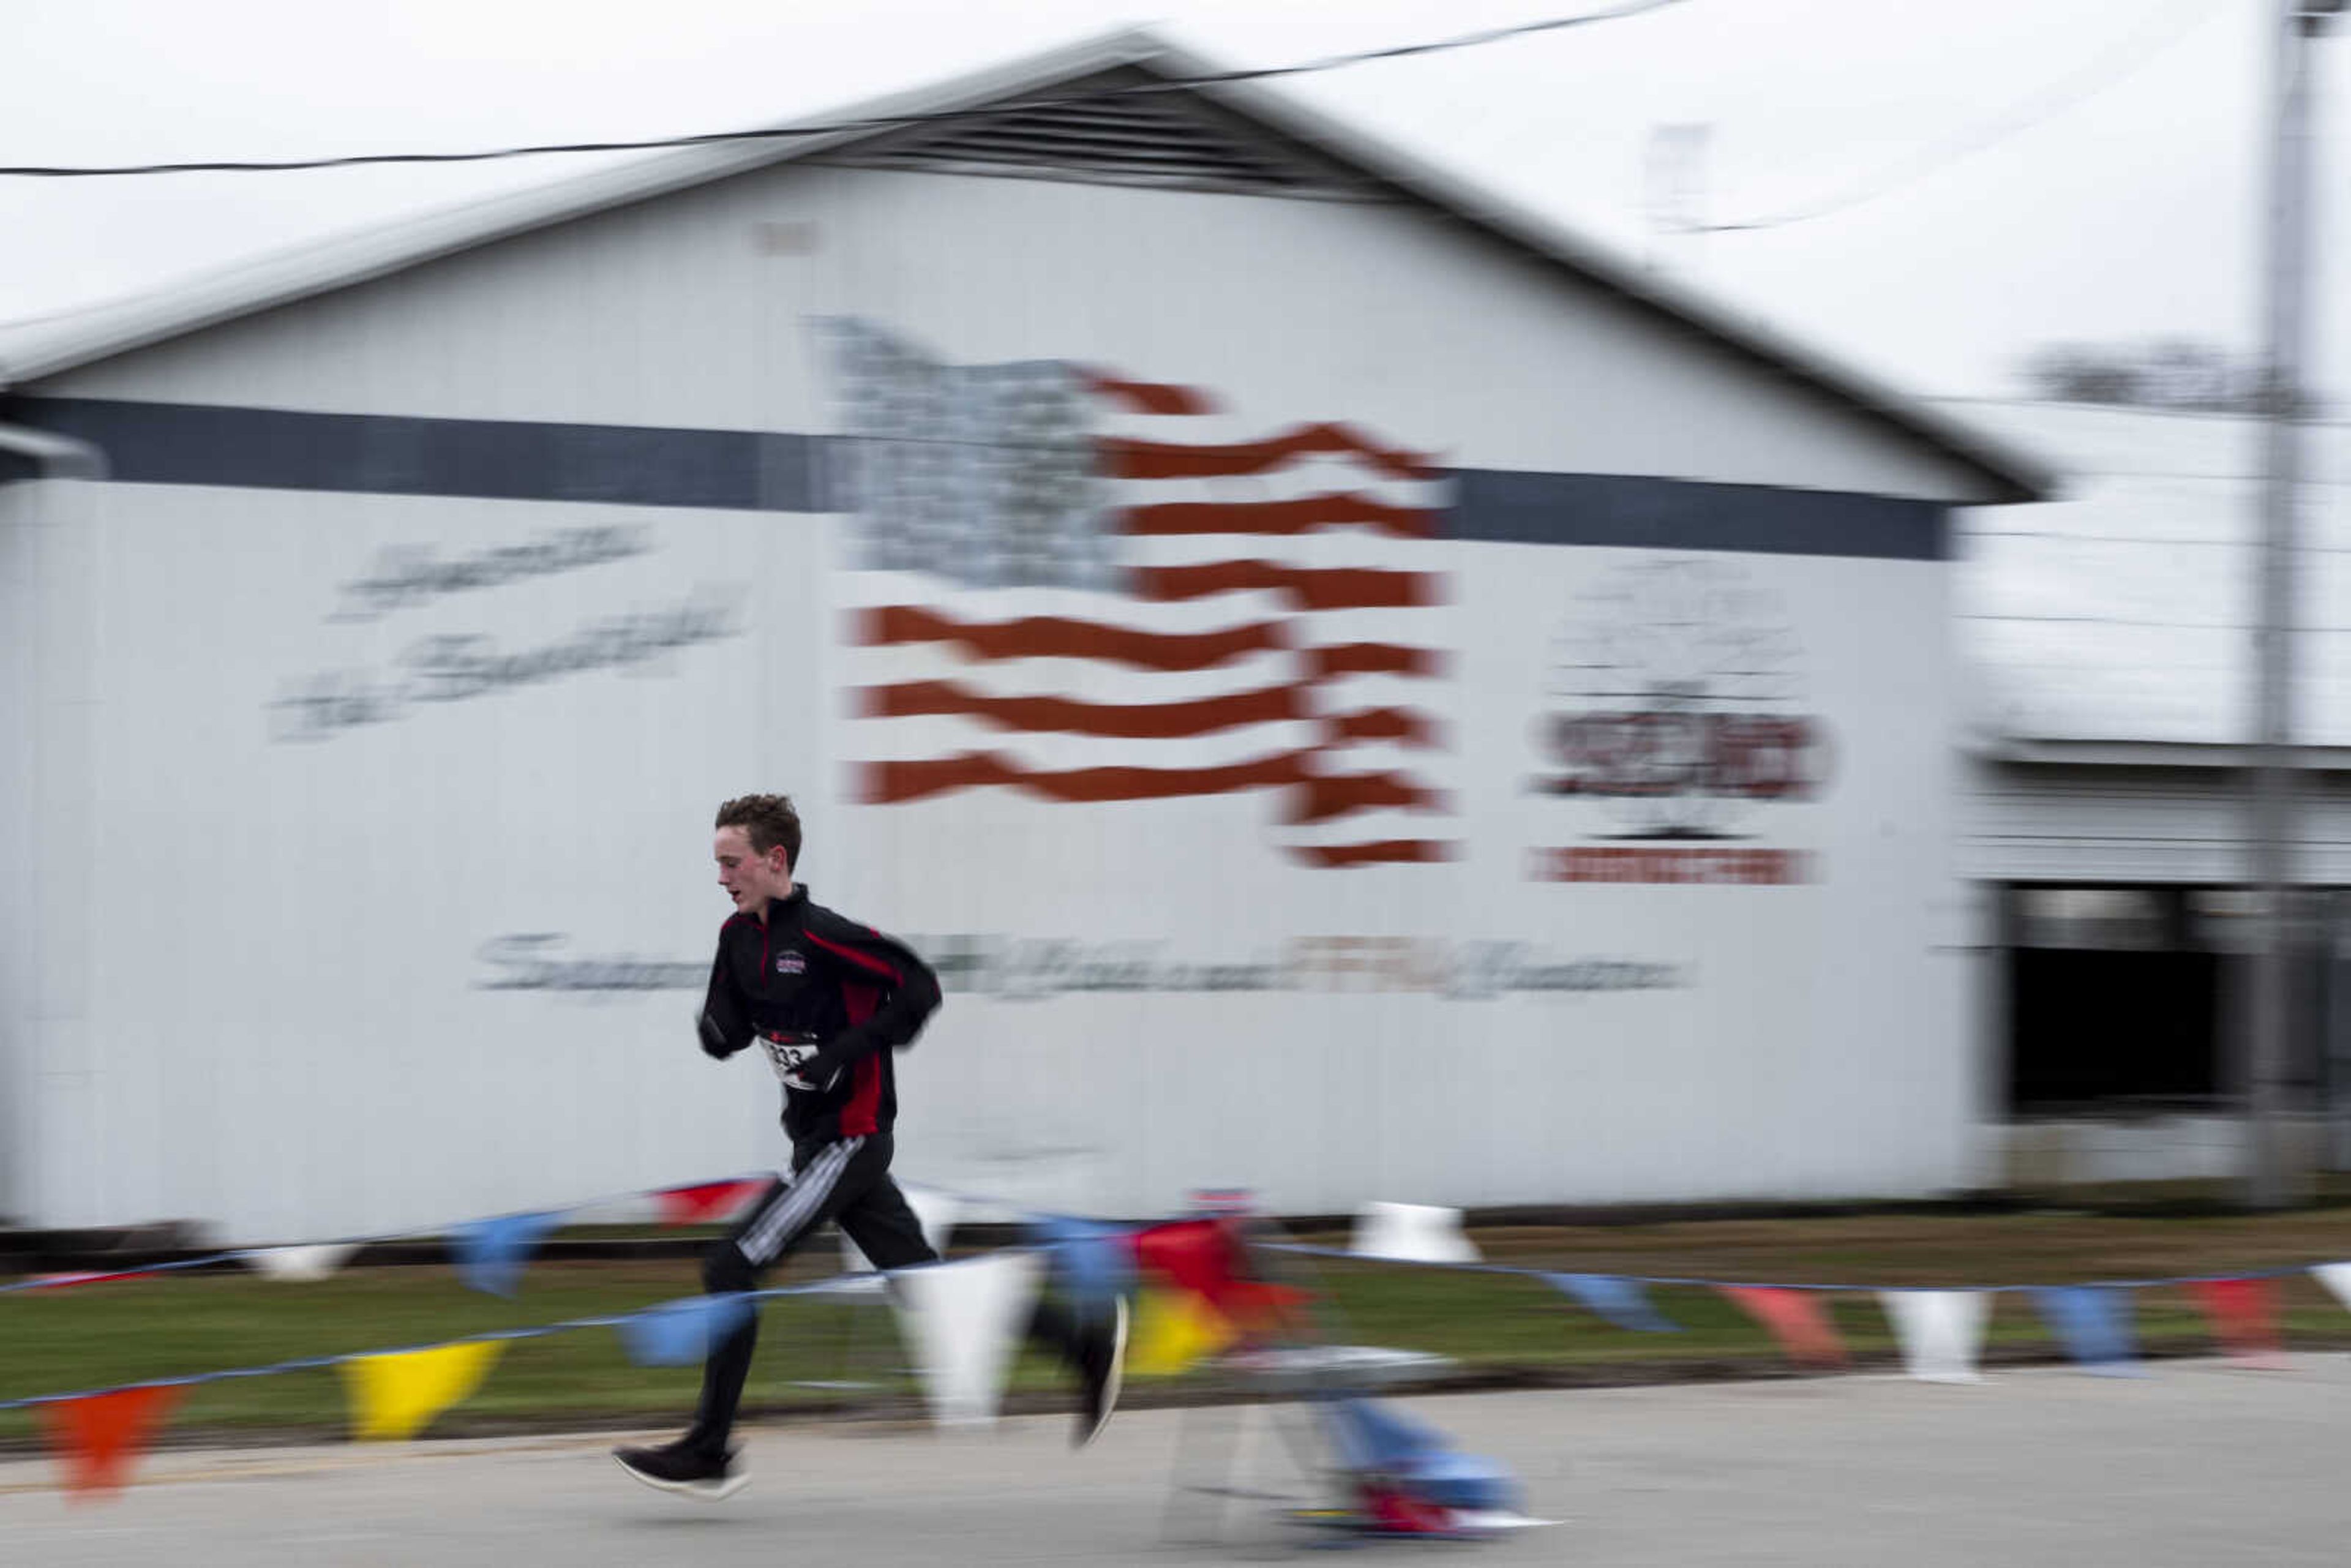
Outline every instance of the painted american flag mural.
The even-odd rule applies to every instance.
[[[1080,806],[1221,796],[1255,808],[1272,844],[1303,864],[1323,867],[1443,862],[1455,852],[1445,733],[1432,708],[1447,674],[1444,631],[1447,479],[1429,459],[1336,422],[1267,428],[1204,391],[1058,360],[953,366],[865,320],[835,318],[818,324],[842,407],[835,505],[852,518],[850,656],[854,798],[884,806],[987,789]]]

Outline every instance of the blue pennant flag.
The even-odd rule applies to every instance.
[[[1129,1293],[1135,1285],[1133,1255],[1128,1230],[1064,1217],[1049,1217],[1037,1223],[1038,1235],[1049,1250],[1055,1272],[1071,1297],[1083,1301],[1103,1301],[1112,1297]]]
[[[754,1312],[753,1302],[742,1293],[686,1298],[664,1302],[622,1321],[616,1326],[630,1359],[641,1365],[688,1365],[705,1360],[711,1348],[734,1332]]]
[[[1452,1451],[1443,1435],[1374,1400],[1361,1397],[1343,1397],[1328,1405],[1336,1446],[1344,1462],[1352,1469],[1399,1472]]]
[[[2093,1371],[2110,1375],[2137,1375],[2128,1290],[2105,1286],[2065,1286],[2036,1289],[2032,1293],[2043,1317],[2064,1342],[2071,1356]]]
[[[1616,1326],[1635,1332],[1651,1333],[1681,1332],[1679,1326],[1667,1319],[1650,1304],[1639,1281],[1613,1276],[1573,1273],[1552,1273],[1545,1278],[1592,1312]]]
[[[469,1223],[455,1231],[452,1239],[458,1272],[468,1288],[503,1296],[513,1297],[524,1269],[539,1242],[562,1218],[560,1210],[501,1216]]]

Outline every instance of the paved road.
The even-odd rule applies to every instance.
[[[1380,1562],[1647,1565],[1900,1563],[1906,1568],[2341,1563],[2351,1511],[2351,1356],[2301,1355],[2275,1373],[2209,1363],[2163,1363],[2146,1379],[2108,1379],[2058,1369],[2008,1372],[1978,1387],[1926,1386],[1887,1377],[1428,1398],[1409,1405],[1477,1451],[1505,1458],[1526,1479],[1531,1510],[1563,1523],[1480,1547],[1385,1546]],[[0,1463],[0,1560],[28,1563],[475,1564],[858,1563],[861,1568],[1031,1563],[1177,1563],[1267,1556],[1283,1539],[1254,1511],[1221,1547],[1166,1544],[1160,1531],[1181,1416],[1134,1411],[1084,1455],[1068,1454],[1061,1420],[1012,1420],[990,1434],[796,1427],[751,1433],[752,1486],[716,1507],[673,1499],[633,1485],[602,1456],[606,1439],[558,1438],[158,1454],[131,1492],[103,1506],[67,1504],[45,1463]]]

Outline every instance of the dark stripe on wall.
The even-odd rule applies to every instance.
[[[1459,470],[1451,524],[1455,537],[1480,541],[1730,551],[1935,560],[1948,558],[1947,508],[1941,503],[1855,494],[1604,475]]]
[[[806,513],[826,511],[823,454],[834,438],[805,434],[332,413],[108,400],[0,396],[0,420],[79,438],[104,450],[116,482],[580,502]],[[1936,560],[1948,558],[1947,509],[1938,502],[1639,476],[1463,469],[1452,472],[1457,486],[1445,532],[1462,540]]]
[[[122,482],[808,512],[817,510],[816,439],[805,435],[706,430],[463,420],[79,399],[0,398],[0,423],[15,423],[89,441],[107,452],[112,479]]]

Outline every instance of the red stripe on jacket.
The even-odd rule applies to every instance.
[[[844,1137],[877,1134],[881,1087],[884,1062],[883,1050],[877,1049],[857,1061],[852,1067],[852,1093],[840,1113],[840,1131]],[[841,988],[846,1015],[852,1026],[862,1024],[872,1015],[881,997],[877,988],[844,982]]]
[[[903,977],[895,967],[883,960],[827,941],[810,931],[801,933],[810,941],[831,952],[884,977],[893,984],[903,983]]]

